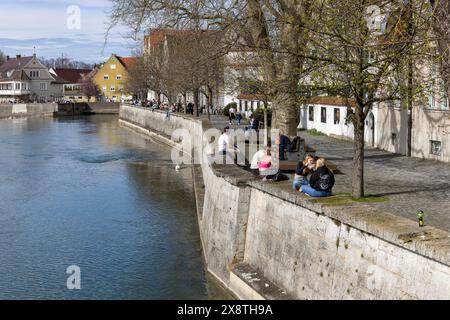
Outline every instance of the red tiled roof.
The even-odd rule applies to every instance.
[[[120,62],[124,65],[124,67],[128,69],[134,65],[135,64],[136,64],[138,59],[135,57],[124,57],[116,56]]]
[[[12,72],[8,77],[8,72],[0,73],[0,81],[19,81],[28,80],[30,79],[26,73],[22,70],[11,70]]]
[[[311,98],[306,101],[307,104],[319,104],[323,105],[340,106],[346,106],[347,104],[346,99],[342,97],[334,96],[317,96]],[[357,102],[353,99],[348,99],[348,103],[349,102],[351,106],[355,106]]]
[[[5,63],[0,66],[0,73],[7,72],[13,70],[20,70],[33,59],[33,55],[29,57],[11,58],[5,62]]]
[[[264,100],[268,98],[265,95],[261,94],[244,94],[242,93],[236,98],[240,100],[257,101],[266,101]]]
[[[68,83],[73,84],[77,84],[81,83],[83,78],[92,72],[92,70],[88,69],[55,69],[57,76],[63,79]]]

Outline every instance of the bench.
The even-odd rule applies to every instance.
[[[298,161],[287,160],[285,161],[280,161],[279,164],[279,169],[286,172],[292,172],[296,170],[297,165]],[[326,162],[326,166],[334,173],[336,173],[338,170],[337,165],[332,162],[328,160]]]
[[[291,151],[286,150],[285,153],[285,157],[283,157],[289,161],[299,161],[303,160],[306,156],[308,154],[314,155],[317,151],[312,147],[308,145],[307,145],[304,139],[300,137],[289,137],[292,142],[296,141],[297,142],[294,148],[293,147]]]

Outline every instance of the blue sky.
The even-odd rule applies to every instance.
[[[0,50],[8,55],[15,56],[16,54],[31,55],[35,45],[37,56],[49,58],[55,58],[64,54],[75,60],[90,62],[100,62],[107,59],[113,53],[126,56],[131,54],[138,45],[127,36],[128,29],[122,26],[113,29],[104,48],[105,36],[107,25],[107,13],[111,6],[109,0],[0,0]],[[67,12],[70,6],[77,6],[80,10],[80,28],[69,28],[66,23],[72,21],[74,11]]]

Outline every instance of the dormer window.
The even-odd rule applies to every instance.
[[[30,71],[30,77],[33,78],[38,78],[40,76],[40,72],[38,71]]]

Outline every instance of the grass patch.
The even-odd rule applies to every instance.
[[[369,195],[360,199],[356,199],[352,197],[350,193],[338,193],[331,197],[319,198],[312,200],[317,203],[332,206],[337,206],[350,205],[356,203],[382,203],[390,201],[389,197],[373,195]]]
[[[313,136],[325,136],[327,135],[322,132],[315,129],[310,129],[312,130],[307,130],[307,133]]]

